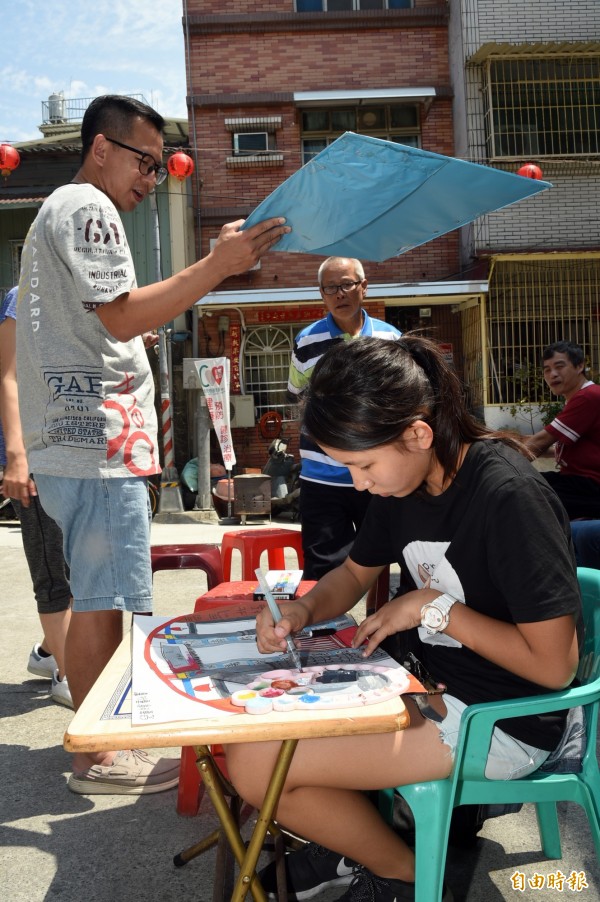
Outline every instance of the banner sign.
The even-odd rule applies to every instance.
[[[217,358],[194,359],[194,364],[196,368],[200,384],[207,402],[208,409],[220,446],[224,464],[226,470],[231,471],[236,462],[231,435],[229,390],[230,380],[230,359],[225,357]]]
[[[229,331],[231,347],[231,379],[230,383],[232,391],[236,394],[241,393],[240,366],[241,336],[241,323],[230,323]]]

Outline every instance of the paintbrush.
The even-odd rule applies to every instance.
[[[282,618],[281,612],[273,595],[266,579],[260,568],[256,568],[255,574],[270,610],[275,624],[277,624]],[[289,633],[286,637],[286,642],[289,653],[297,670],[302,671],[300,655]]]

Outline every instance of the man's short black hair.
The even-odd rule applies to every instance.
[[[106,134],[117,140],[126,141],[132,130],[134,121],[139,118],[143,119],[153,125],[159,133],[163,132],[165,125],[163,117],[151,107],[133,98],[123,95],[102,95],[94,99],[89,105],[84,115],[81,128],[82,151],[81,160],[84,161],[93,143],[95,137],[99,134]]]
[[[577,366],[584,364],[585,358],[584,352],[581,346],[572,342],[566,340],[562,340],[554,343],[546,347],[543,352],[543,361],[549,359],[558,353],[566,354],[573,366]]]

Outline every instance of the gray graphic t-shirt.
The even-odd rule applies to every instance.
[[[30,229],[23,249],[18,298],[17,335],[17,373],[22,427],[31,472],[80,478],[117,477],[159,473],[153,378],[141,337],[122,343],[109,334],[94,311],[100,305],[114,299],[136,287],[134,267],[121,219],[114,205],[105,194],[89,184],[71,184],[57,189],[44,203]]]

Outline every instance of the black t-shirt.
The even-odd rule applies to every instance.
[[[578,614],[581,624],[581,602],[567,516],[554,491],[523,456],[496,439],[474,442],[450,488],[437,497],[420,491],[404,498],[374,497],[349,557],[361,566],[376,566],[397,561],[401,568],[401,592],[428,586],[450,594],[477,611],[505,622],[518,623],[538,622],[571,613]],[[541,694],[550,690],[515,675],[440,634],[421,642],[421,660],[435,678],[447,684],[448,692],[467,704]],[[554,750],[563,731],[565,714],[560,713],[501,721],[499,725],[510,735],[538,748]],[[441,641],[449,644],[428,644]]]

